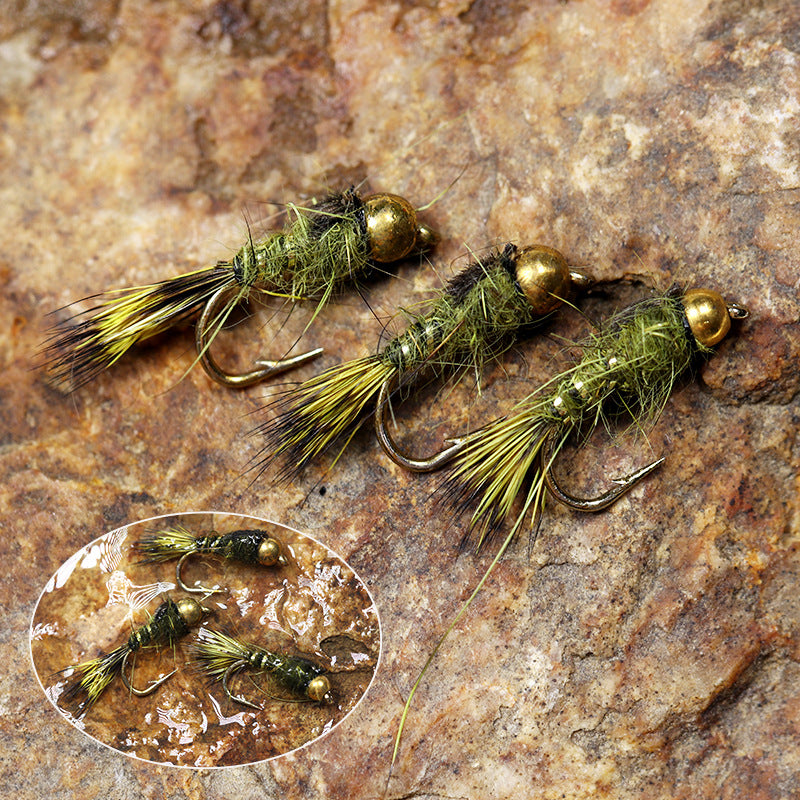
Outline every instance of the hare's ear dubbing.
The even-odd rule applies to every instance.
[[[291,302],[314,299],[318,312],[336,291],[349,282],[359,282],[374,263],[391,262],[433,246],[438,237],[418,220],[413,205],[395,195],[374,195],[362,199],[353,189],[332,195],[309,209],[289,203],[286,227],[256,240],[250,238],[229,261],[153,284],[103,293],[90,298],[96,305],[52,327],[42,349],[44,365],[53,383],[71,390],[84,385],[121,358],[135,344],[184,322],[199,318],[196,341],[199,360],[210,377],[227,386],[239,388],[283,372],[316,357],[322,350],[316,349],[292,358],[260,363],[259,368],[246,373],[230,373],[215,363],[209,348],[235,308],[257,293],[283,298]]]

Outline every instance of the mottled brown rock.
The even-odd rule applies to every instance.
[[[0,309],[0,441],[3,655],[0,789],[19,798],[131,795],[148,798],[364,797],[781,798],[800,795],[797,443],[800,336],[796,246],[800,189],[800,9],[787,3],[625,2],[248,3],[28,3],[0,11]],[[570,486],[592,489],[663,452],[668,460],[659,471],[606,513],[588,518],[548,505],[537,542],[518,541],[443,647],[416,698],[388,789],[387,775],[402,704],[428,654],[492,560],[492,552],[459,552],[464,526],[430,501],[436,478],[404,474],[384,458],[367,430],[328,474],[320,464],[289,488],[238,477],[259,446],[248,434],[268,388],[227,392],[193,369],[191,332],[156,340],[74,395],[59,394],[31,366],[50,311],[99,290],[155,280],[226,257],[277,211],[265,202],[301,201],[362,180],[422,205],[444,193],[425,215],[445,236],[432,269],[409,262],[369,290],[370,307],[383,316],[425,298],[457,255],[507,241],[548,244],[603,281],[634,272],[665,288],[674,281],[716,289],[752,311],[694,381],[685,382],[645,441],[596,435],[561,468]],[[310,532],[345,557],[370,585],[383,619],[384,656],[375,685],[355,712],[332,735],[291,757],[251,768],[193,773],[143,764],[98,747],[64,723],[43,697],[28,664],[28,625],[41,587],[71,552],[113,527],[160,513],[204,509],[259,514]],[[400,439],[421,451],[498,413],[564,363],[563,341],[542,336],[510,355],[486,379],[478,401],[471,381],[402,406]],[[349,293],[317,319],[302,341],[327,352],[291,379],[373,349],[382,327],[359,297]],[[246,365],[263,352],[283,353],[303,330],[311,312],[299,309],[280,331],[268,313],[224,335],[219,358]],[[571,340],[587,330],[580,314],[561,314],[548,331]],[[591,318],[606,316],[619,294],[585,303]]]

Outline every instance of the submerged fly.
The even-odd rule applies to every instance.
[[[223,534],[212,531],[206,535],[195,535],[179,525],[152,533],[133,543],[132,549],[143,557],[143,563],[157,563],[178,559],[176,566],[176,581],[179,587],[187,592],[209,594],[220,590],[200,586],[189,588],[182,580],[182,566],[191,555],[212,555],[250,565],[273,566],[284,566],[287,562],[280,540],[262,530],[242,529]]]
[[[321,354],[321,349],[278,361],[260,361],[253,371],[234,375],[218,366],[208,348],[235,308],[257,292],[294,301],[315,297],[318,311],[345,282],[362,279],[372,264],[386,264],[432,247],[438,237],[431,229],[418,222],[415,209],[405,199],[393,194],[376,194],[362,198],[354,189],[332,195],[311,209],[288,205],[289,218],[284,229],[256,241],[251,239],[228,261],[150,285],[107,292],[94,297],[97,305],[53,326],[44,347],[44,359],[54,383],[74,389],[83,385],[120,359],[133,345],[197,316],[196,339],[198,358],[210,377],[227,386],[243,387],[297,366]]]
[[[118,674],[128,691],[137,696],[144,696],[151,693],[174,674],[175,670],[153,682],[145,689],[135,689],[126,674],[127,662],[130,655],[149,645],[173,645],[180,639],[187,635],[192,627],[199,623],[207,609],[192,598],[182,598],[176,602],[168,598],[159,607],[149,622],[134,630],[125,642],[110,652],[72,667],[77,675],[68,685],[62,696],[68,705],[74,705],[78,713],[83,713],[94,704]]]
[[[231,700],[255,709],[261,708],[240,695],[233,694],[229,687],[229,680],[237,673],[243,670],[270,675],[275,684],[294,694],[294,698],[272,698],[278,700],[298,702],[297,695],[307,702],[318,702],[330,699],[330,682],[324,670],[305,658],[270,651],[212,629],[203,628],[190,649],[193,656],[203,673],[213,680],[221,682],[226,696]]]

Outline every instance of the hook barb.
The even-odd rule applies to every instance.
[[[145,689],[137,689],[131,684],[125,672],[130,651],[124,656],[121,666],[120,677],[126,689],[132,694],[141,697],[149,695],[164,683],[177,672],[177,668],[153,682]]]
[[[196,346],[199,360],[208,376],[220,384],[232,388],[244,388],[268,378],[302,365],[316,358],[323,352],[323,348],[316,348],[303,354],[280,360],[260,360],[255,363],[260,368],[242,373],[231,373],[219,366],[211,353],[211,345],[213,335],[209,338],[216,314],[219,309],[226,294],[231,290],[227,287],[222,287],[207,302],[196,326]],[[223,309],[222,314],[226,313]]]
[[[387,455],[398,465],[410,471],[422,473],[435,471],[450,462],[461,450],[466,442],[465,438],[448,439],[449,446],[443,449],[435,455],[425,459],[418,459],[412,458],[400,452],[386,425],[386,408],[388,404],[389,380],[382,384],[376,403],[375,416],[375,432],[381,446]]]
[[[580,498],[570,494],[561,488],[554,474],[552,468],[555,457],[555,449],[558,438],[550,434],[546,440],[541,452],[542,465],[545,483],[549,491],[554,498],[571,509],[587,513],[597,512],[610,506],[639,482],[660,466],[665,460],[664,456],[638,470],[621,478],[614,478],[613,482],[618,486],[594,498]]]

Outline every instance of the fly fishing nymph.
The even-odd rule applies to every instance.
[[[317,312],[345,282],[358,282],[372,266],[394,262],[416,252],[423,252],[435,244],[438,235],[418,220],[414,207],[404,198],[391,194],[374,194],[363,198],[353,189],[330,196],[310,209],[288,204],[286,227],[257,240],[249,239],[230,260],[153,284],[103,293],[93,298],[95,306],[53,326],[42,352],[53,383],[75,390],[118,361],[133,345],[188,320],[197,319],[196,332],[197,357],[210,377],[227,386],[244,387],[292,368],[320,355],[321,349],[277,361],[259,361],[256,369],[238,375],[219,367],[210,352],[210,345],[237,306],[259,293],[292,301],[314,298]]]
[[[459,511],[474,507],[469,526],[477,530],[481,539],[510,515],[516,497],[523,492],[523,506],[512,530],[518,530],[528,510],[541,511],[547,490],[558,500],[579,511],[596,511],[608,506],[664,460],[660,459],[624,479],[616,480],[617,486],[599,497],[587,499],[573,497],[559,486],[553,475],[553,463],[573,433],[583,433],[605,420],[611,411],[625,410],[642,423],[657,416],[668,399],[677,380],[728,334],[732,320],[747,317],[746,309],[726,302],[713,290],[695,289],[683,293],[672,291],[622,310],[583,343],[581,360],[517,405],[508,415],[465,437],[453,458],[444,493]],[[523,489],[529,478],[529,489]]]

